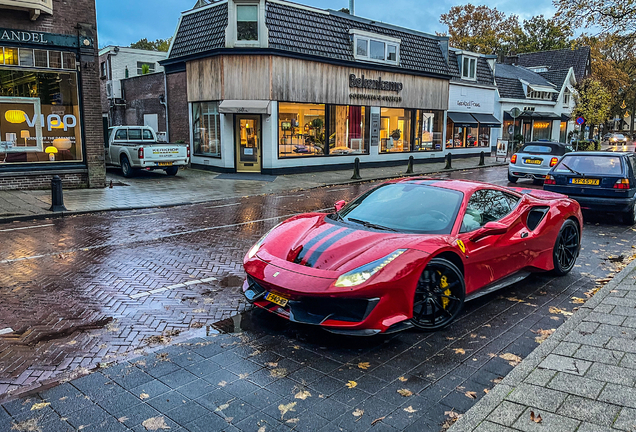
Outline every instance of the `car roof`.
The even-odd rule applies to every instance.
[[[387,182],[388,183],[409,183],[442,188],[453,190],[469,194],[479,189],[488,188],[495,189],[503,191],[510,192],[508,188],[503,187],[484,182],[471,180],[451,179],[428,177],[423,176],[419,177],[411,177],[398,179]]]

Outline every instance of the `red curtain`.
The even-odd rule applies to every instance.
[[[349,106],[349,139],[355,139],[362,138],[361,124],[362,118],[362,107],[358,106]]]

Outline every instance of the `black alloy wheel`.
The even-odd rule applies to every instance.
[[[133,171],[127,156],[123,155],[121,158],[121,165],[122,173],[125,178],[129,178],[133,176]]]
[[[563,276],[570,272],[574,266],[578,257],[580,249],[580,233],[577,225],[573,220],[569,219],[564,222],[557,237],[553,251],[554,272],[556,275]]]
[[[452,262],[442,258],[433,258],[424,270],[417,284],[414,299],[412,324],[419,329],[431,331],[441,329],[449,325],[460,313],[464,303],[465,295],[465,285],[462,273]]]

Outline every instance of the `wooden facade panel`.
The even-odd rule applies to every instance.
[[[223,68],[224,58],[220,56],[187,62],[188,102],[207,101],[216,101],[224,99],[223,92]]]
[[[251,55],[239,56],[224,56],[224,100],[271,100],[270,63],[270,56]]]

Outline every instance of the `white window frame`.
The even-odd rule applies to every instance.
[[[234,19],[234,28],[235,42],[237,46],[241,46],[260,45],[261,16],[260,15],[260,4],[257,2],[253,3],[249,2],[244,3],[242,2],[237,2],[235,10],[236,11]],[[256,7],[257,13],[257,39],[253,40],[240,40],[238,37],[238,8],[241,6],[249,6]]]
[[[564,91],[563,101],[563,105],[565,106],[569,106],[570,103],[571,93],[568,87]]]
[[[477,79],[477,64],[478,60],[477,57],[465,55],[461,55],[461,78],[465,80],[476,81]],[[467,60],[469,63],[468,72],[468,76],[464,75],[464,64]],[[474,62],[474,69],[470,67],[472,62]],[[471,78],[471,71],[474,74]]]
[[[353,36],[353,49],[354,59],[362,61],[383,64],[394,65],[396,66],[400,64],[400,48],[401,40],[396,38],[358,30],[350,30],[350,32]],[[384,44],[384,58],[383,60],[371,58],[371,41],[382,43]],[[357,49],[360,40],[366,41],[367,49],[367,56],[359,55]],[[389,46],[396,47],[396,60],[388,60],[389,52]]]

